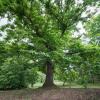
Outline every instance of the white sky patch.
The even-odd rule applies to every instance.
[[[92,7],[88,6],[86,11],[82,13],[82,17],[86,17],[90,14],[91,14],[95,13],[97,8],[96,7]]]
[[[1,27],[7,24],[13,24],[13,23],[15,19],[12,19],[10,22],[8,19],[6,15],[5,14],[5,18],[0,18],[0,27]],[[5,40],[3,39],[6,38],[7,34],[8,33],[4,32],[0,31],[0,41],[1,41]]]
[[[82,33],[86,33],[86,32],[83,26],[81,21],[79,21],[76,27],[78,29],[79,33],[84,34]]]
[[[76,25],[77,31],[74,32],[72,36],[75,37],[81,36],[82,35],[86,33],[86,31],[83,26],[81,20],[79,23],[78,21],[77,27]]]
[[[6,25],[8,23],[8,19],[7,18],[3,18],[1,19],[0,20],[0,26]]]
[[[76,29],[77,27],[77,31],[74,32],[72,36],[75,38],[80,37],[80,39],[81,39],[83,44],[85,44],[85,45],[89,43],[90,39],[89,38],[85,36],[86,32],[85,28],[83,26],[81,21],[77,24]]]
[[[7,33],[5,32],[1,32],[0,30],[0,41],[1,41],[5,40],[3,39],[6,38]]]
[[[6,25],[8,22],[7,18],[4,18],[0,20],[0,27]],[[0,41],[1,41],[5,40],[3,39],[6,38],[7,33],[5,32],[0,31]]]
[[[30,42],[29,38],[25,38],[21,40],[23,41],[22,42],[26,43],[31,46],[34,46],[34,44]]]
[[[86,45],[87,44],[90,42],[90,39],[87,37],[83,35],[82,34],[81,40],[82,38],[82,43]]]
[[[5,18],[0,18],[0,27],[7,24],[13,24],[15,20],[14,17],[10,22],[7,17],[3,17]]]
[[[81,0],[75,0],[77,6],[77,4],[81,4],[85,1]]]
[[[95,14],[96,16],[100,14],[100,8],[97,8],[97,13]]]

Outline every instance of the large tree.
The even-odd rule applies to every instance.
[[[86,10],[87,6],[90,5],[96,4],[96,1],[100,1],[98,0],[83,0],[83,3],[79,3],[75,2],[78,0],[1,0],[0,3],[0,16],[3,17],[7,17],[9,21],[12,21],[12,23],[9,23],[1,28],[1,30],[6,32],[7,33],[6,42],[9,46],[8,52],[6,53],[10,56],[17,54],[18,56],[24,54],[24,56],[29,57],[33,62],[33,66],[40,66],[40,68],[46,75],[46,79],[43,86],[47,87],[48,86],[52,86],[54,85],[53,80],[53,76],[54,66],[63,59],[64,55],[64,51],[71,55],[78,52],[77,49],[72,52],[69,48],[70,47],[70,43],[69,38],[73,39],[71,33],[73,33],[78,22],[84,19],[81,17],[82,13]],[[10,54],[8,53],[11,52]]]

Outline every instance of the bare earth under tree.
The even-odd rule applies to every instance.
[[[34,90],[30,89],[26,90],[28,89],[24,90],[17,90],[5,91],[1,91],[0,94],[0,100],[100,100],[100,89],[70,89],[66,88],[68,89],[64,88],[65,89],[61,88],[63,89],[58,88],[60,89],[38,89]]]

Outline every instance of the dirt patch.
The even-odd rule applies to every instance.
[[[31,90],[33,89],[18,90],[4,91],[0,91],[0,100],[100,100],[100,89],[69,89],[63,88],[65,89],[60,88],[62,89],[39,89]]]

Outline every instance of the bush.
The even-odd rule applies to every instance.
[[[28,86],[30,84],[32,88],[33,86],[34,85],[37,80],[38,82],[38,77],[39,77],[37,73],[37,69],[33,68],[29,69],[27,69],[25,75],[25,81]]]
[[[65,68],[61,69],[58,69],[57,72],[58,72],[57,75],[57,80],[59,80],[63,81],[63,85],[65,85],[66,82],[70,84],[70,86],[72,82],[76,82],[76,81],[78,77],[78,73],[73,69],[69,69],[67,68],[63,69]]]
[[[24,79],[24,70],[25,72],[23,65],[19,64],[18,63],[15,59],[10,59],[10,58],[6,60],[4,64],[0,67],[0,89],[16,89],[25,88],[26,86]]]
[[[15,56],[16,57],[8,58],[6,59],[2,66],[0,66],[0,89],[4,90],[7,89],[18,89],[25,88],[30,84],[32,84],[33,85],[37,79],[38,75],[36,72],[37,69],[29,69],[28,65],[29,66],[25,61],[25,59],[19,58],[19,59]]]

